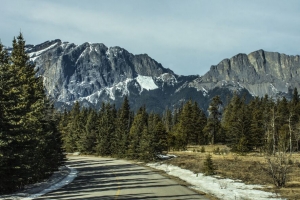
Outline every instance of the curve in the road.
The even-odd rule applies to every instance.
[[[79,172],[73,182],[57,190],[36,198],[39,199],[46,199],[75,200],[80,199],[97,200],[101,199],[106,200],[110,199],[111,200],[115,199],[128,200],[136,199],[140,200],[153,199],[164,199],[168,200],[175,199],[207,199],[206,197],[195,192],[183,186],[172,180],[143,167],[133,164],[128,161],[107,158],[91,157],[74,157],[69,157],[68,163],[71,167],[76,169]]]

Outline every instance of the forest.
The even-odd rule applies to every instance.
[[[21,33],[18,37],[13,39],[13,51],[9,54],[1,43],[0,46],[0,178],[0,194],[12,192],[23,188],[25,185],[43,180],[47,178],[63,164],[65,160],[64,152],[62,145],[61,135],[57,127],[58,114],[53,107],[45,93],[43,84],[42,77],[36,77],[34,67],[25,51],[25,42]]]
[[[146,160],[154,160],[158,154],[172,150],[186,150],[188,145],[224,144],[230,147],[232,152],[242,153],[241,154],[253,151],[264,152],[270,154],[274,154],[278,151],[290,152],[298,151],[299,145],[300,133],[299,108],[300,110],[299,96],[296,87],[294,90],[293,97],[290,101],[284,98],[274,100],[266,96],[262,98],[256,97],[248,102],[241,96],[236,93],[225,103],[221,101],[219,96],[213,97],[207,112],[200,109],[196,102],[189,100],[177,108],[171,109],[166,109],[162,115],[152,112],[148,113],[145,106],[141,107],[135,114],[131,109],[126,96],[121,107],[117,109],[109,103],[103,103],[99,112],[88,108],[80,108],[78,101],[69,112],[65,111],[61,116],[58,127],[62,135],[64,143],[64,149],[68,152],[80,152],[84,154],[95,154],[103,156],[112,156],[123,158]]]

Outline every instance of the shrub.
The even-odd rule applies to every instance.
[[[206,147],[202,146],[200,151],[201,153],[205,153],[205,148]]]
[[[209,153],[206,157],[206,158],[204,162],[203,170],[205,175],[214,175],[215,173],[216,167],[213,162],[212,157]]]
[[[220,148],[218,146],[217,148],[213,150],[213,153],[217,155],[220,155]]]

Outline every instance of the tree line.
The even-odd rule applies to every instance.
[[[219,96],[213,97],[207,112],[203,111],[196,102],[190,100],[173,109],[166,109],[162,115],[153,112],[148,113],[145,106],[141,107],[135,114],[131,109],[126,96],[122,105],[118,110],[111,103],[103,103],[99,112],[89,108],[80,108],[78,101],[69,112],[65,111],[62,115],[59,125],[59,129],[62,134],[65,148],[67,152],[73,152],[78,151],[84,154],[95,154],[103,156],[114,156],[122,158],[149,160],[155,159],[157,154],[171,150],[186,150],[188,145],[227,144],[233,152],[245,153],[251,151],[263,151],[273,154],[277,151],[298,151],[300,136],[300,121],[299,117],[300,109],[299,97],[296,87],[291,102],[284,97],[275,101],[267,96],[261,98],[257,97],[252,99],[250,102],[246,102],[244,97],[240,96],[236,93],[233,94],[232,98],[228,98],[226,105],[221,101]]]
[[[12,44],[14,49],[9,54],[2,44],[0,44],[0,178],[0,193],[8,193],[22,188],[26,185],[32,183],[42,180],[48,177],[61,166],[64,161],[65,157],[63,153],[61,136],[57,128],[57,114],[46,96],[43,84],[42,78],[35,76],[36,72],[33,65],[25,51],[25,41],[21,33],[17,38],[14,38]]]

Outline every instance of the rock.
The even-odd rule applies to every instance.
[[[137,110],[140,106],[145,105],[149,110],[161,113],[167,107],[172,108],[190,99],[196,100],[202,109],[206,110],[213,96],[220,95],[223,102],[235,91],[241,94],[245,93],[247,97],[268,95],[275,98],[283,96],[289,98],[291,90],[299,86],[300,80],[299,75],[300,61],[299,56],[293,56],[260,50],[247,54],[238,54],[229,59],[222,60],[219,64],[211,66],[210,70],[205,75],[179,76],[171,70],[164,67],[146,54],[134,55],[120,47],[108,47],[100,43],[85,43],[78,45],[58,40],[48,41],[38,45],[27,45],[26,48],[31,60],[36,63],[37,75],[43,76],[47,95],[55,101],[55,106],[59,109],[69,108],[78,100],[82,106],[99,108],[102,101],[114,103],[117,107],[121,105],[123,98],[127,95],[133,110]]]

